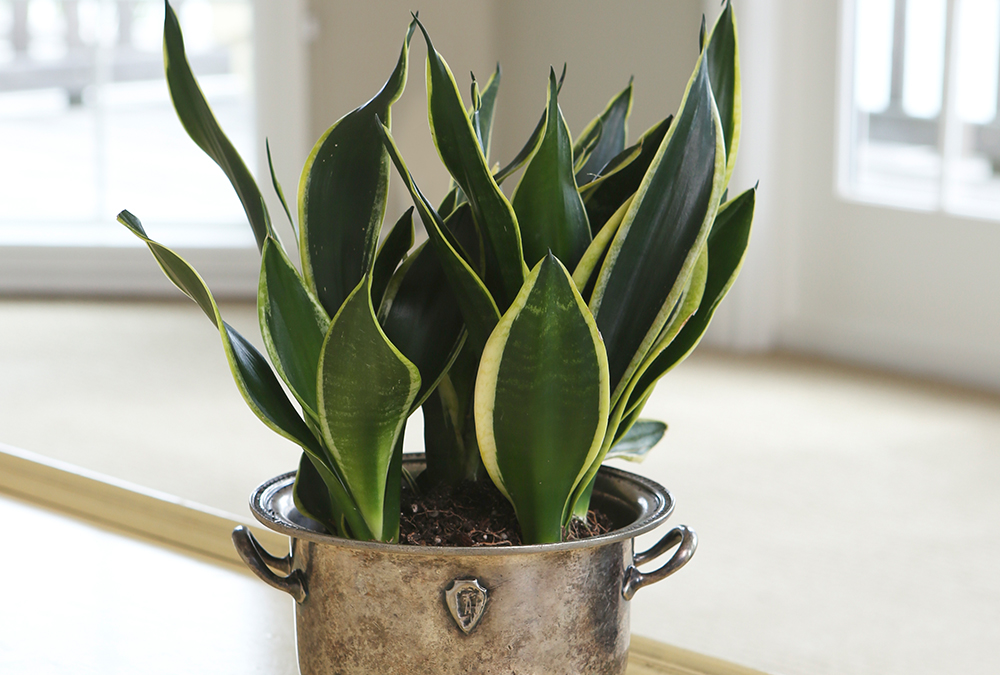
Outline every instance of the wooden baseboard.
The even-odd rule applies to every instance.
[[[694,652],[665,644],[649,638],[633,635],[631,640],[628,667],[626,675],[764,675],[763,673]]]

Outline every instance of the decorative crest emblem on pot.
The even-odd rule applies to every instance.
[[[488,597],[488,590],[481,585],[477,579],[455,579],[445,591],[445,598],[449,611],[463,633],[468,634],[474,629],[483,615]]]

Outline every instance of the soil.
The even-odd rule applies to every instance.
[[[444,487],[434,487],[417,493],[404,483],[401,499],[400,543],[422,546],[509,546],[521,544],[521,536],[513,507],[490,481],[473,482],[469,481],[451,490]],[[609,516],[591,509],[585,522],[574,519],[564,533],[564,540],[581,539],[606,533],[613,529]]]

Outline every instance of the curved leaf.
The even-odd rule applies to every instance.
[[[489,241],[498,261],[505,297],[500,299],[505,307],[518,292],[524,280],[526,270],[522,256],[521,239],[517,221],[513,208],[495,181],[486,161],[451,71],[434,47],[425,29],[418,21],[427,45],[427,81],[428,113],[432,136],[442,161],[456,182],[462,189],[472,208],[475,220]]]
[[[306,288],[299,274],[281,248],[270,237],[265,243],[262,255],[262,264],[258,290],[258,316],[263,340],[268,353],[279,375],[308,414],[317,419],[316,382],[320,352],[330,321],[328,314]]]
[[[406,81],[409,43],[415,27],[410,23],[395,69],[382,89],[372,100],[342,118],[326,131],[313,148],[304,166],[299,185],[300,252],[304,277],[329,314],[333,315],[372,266],[385,209],[389,179],[389,162],[381,141],[379,120],[389,125],[391,105],[401,96]]]
[[[611,100],[601,114],[589,123],[581,133],[573,148],[574,157],[578,157],[584,148],[589,147],[589,152],[585,162],[576,175],[577,184],[583,185],[595,179],[607,164],[625,149],[627,140],[628,118],[631,112],[633,97],[632,78],[628,86]]]
[[[478,123],[484,156],[488,162],[492,141],[492,132],[495,115],[497,97],[502,74],[499,62],[481,94],[480,106],[478,110]]]
[[[609,408],[609,386],[606,356],[596,324],[565,268],[553,255],[547,255],[531,272],[522,290],[489,339],[479,367],[474,402],[476,429],[483,460],[489,475],[514,506],[526,544],[561,541],[561,529],[569,515],[569,499],[601,447],[607,427]]]
[[[283,190],[277,178],[273,164],[269,145],[269,141],[265,138],[265,147],[269,171],[272,182],[272,186],[282,206],[293,232],[297,236],[297,228],[286,201]]]
[[[397,170],[407,187],[416,206],[460,308],[469,334],[470,347],[480,352],[500,318],[500,314],[492,297],[477,274],[470,265],[466,256],[461,253],[462,248],[456,238],[444,225],[440,217],[417,187],[400,154],[388,130],[382,126],[384,141]]]
[[[568,128],[559,108],[555,72],[550,70],[546,123],[541,142],[525,170],[512,198],[512,202],[521,231],[525,262],[533,266],[550,251],[567,266],[574,267],[583,255],[592,238],[585,208],[579,194],[573,172],[573,152]]]
[[[609,247],[618,230],[625,215],[632,203],[631,196],[621,206],[598,233],[586,250],[573,272],[573,281],[586,299],[590,294],[582,291],[595,280],[594,273],[604,261]]]
[[[319,365],[318,394],[320,425],[325,443],[370,532],[382,536],[387,477],[395,446],[420,386],[420,376],[417,368],[394,347],[379,327],[370,299],[370,276],[366,276],[351,293],[332,322],[323,344]]]
[[[259,251],[263,249],[265,238],[274,235],[265,203],[256,182],[235,148],[222,131],[197,83],[186,57],[183,38],[177,17],[169,2],[165,2],[164,33],[164,63],[167,84],[175,110],[183,126],[192,140],[223,170],[237,193],[253,230]]]
[[[678,113],[641,184],[612,244],[601,270],[590,304],[607,347],[612,385],[612,406],[616,403],[635,371],[644,360],[685,291],[715,216],[724,185],[725,159],[720,122],[713,99],[704,59],[700,57]]]

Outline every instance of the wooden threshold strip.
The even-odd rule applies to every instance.
[[[262,544],[274,554],[281,555],[288,550],[288,538],[233,515],[185,500],[0,443],[0,491],[28,501],[149,539],[176,547],[245,569],[231,541],[231,532],[236,525],[248,525]]]

